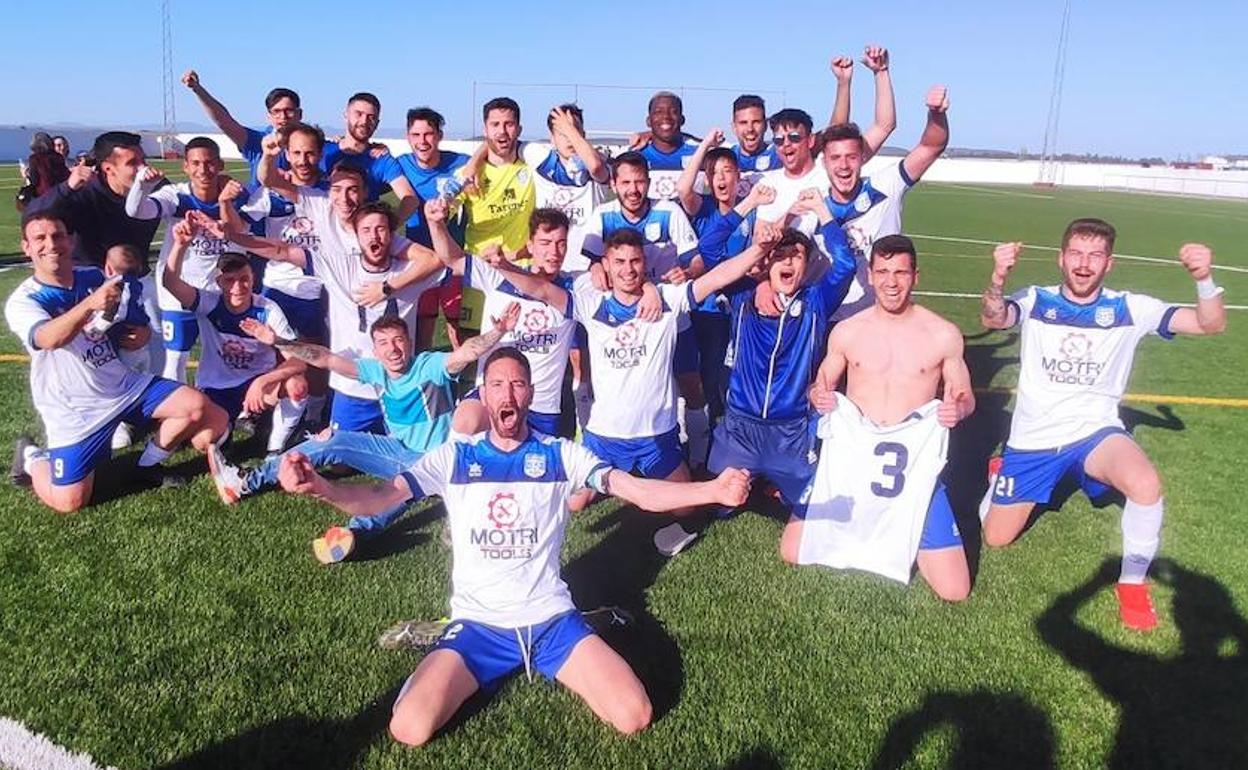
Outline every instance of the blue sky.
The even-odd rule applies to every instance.
[[[620,3],[460,3],[190,2],[175,0],[173,12],[175,74],[194,66],[212,91],[249,125],[263,123],[262,95],[275,84],[293,87],[303,95],[306,118],[336,132],[346,95],[371,89],[383,102],[382,126],[400,127],[406,107],[429,103],[448,116],[448,135],[465,135],[477,128],[479,103],[493,95],[514,94],[525,109],[526,136],[543,136],[545,108],[574,96],[571,88],[480,87],[472,110],[472,81],[723,87],[731,92],[686,91],[687,130],[699,134],[712,125],[727,128],[730,99],[739,91],[759,91],[772,109],[783,103],[804,108],[820,122],[828,116],[834,85],[827,63],[833,52],[859,53],[866,42],[879,42],[891,50],[900,124],[889,144],[909,146],[922,130],[924,92],[934,82],[950,86],[952,141],[955,146],[1040,151],[1063,2],[892,2],[832,4],[802,0],[752,4],[753,12],[724,12],[732,3],[698,4],[632,0]],[[1173,3],[1075,0],[1058,145],[1061,151],[1172,157],[1248,152],[1248,67],[1242,56],[1248,25],[1248,4],[1218,1]],[[74,122],[95,125],[160,123],[161,108],[159,1],[108,3],[64,0],[56,3],[7,3],[0,13],[7,31],[0,61],[11,76],[0,100],[0,125]],[[628,129],[642,126],[647,92],[643,90],[582,89],[579,96],[591,128]],[[868,71],[856,69],[853,118],[870,122],[872,90]],[[194,97],[178,84],[176,109],[180,121],[206,123]],[[60,41],[53,51],[45,50],[46,36],[32,32],[48,22]]]

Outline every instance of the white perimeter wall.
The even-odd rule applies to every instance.
[[[1186,169],[1086,163],[1062,163],[1057,166],[1056,185],[1098,189],[1123,189],[1146,192],[1185,195],[1193,195],[1248,200],[1248,171]],[[941,158],[925,175],[925,180],[949,183],[1031,185],[1040,179],[1040,162],[965,158]],[[442,143],[446,149],[471,154],[478,142],[465,140],[449,140]],[[228,159],[241,158],[236,148],[223,134],[211,135],[221,146],[223,156]],[[386,145],[395,156],[411,151],[404,139],[376,139]],[[899,162],[899,157],[877,157],[867,164],[867,172],[886,164]],[[198,134],[178,134],[178,140],[185,143]],[[610,146],[611,150],[622,150],[621,146]]]

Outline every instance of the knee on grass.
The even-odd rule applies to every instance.
[[[389,724],[389,730],[392,737],[398,742],[410,747],[417,747],[422,746],[431,740],[437,728],[432,724],[432,720],[421,715],[409,715],[401,716],[395,713]]]
[[[607,719],[608,723],[620,734],[626,736],[633,735],[644,730],[650,725],[652,718],[652,705],[643,692],[619,697],[614,703]]]

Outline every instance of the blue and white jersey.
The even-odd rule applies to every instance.
[[[697,237],[686,215],[679,205],[669,201],[655,201],[650,204],[641,219],[632,222],[624,212],[618,199],[603,204],[594,211],[586,227],[582,251],[591,262],[601,261],[605,252],[604,242],[617,230],[629,228],[636,231],[642,236],[647,280],[657,284],[667,272],[678,266],[687,267],[697,252]]]
[[[678,285],[660,284],[658,288],[665,309],[659,320],[649,324],[636,318],[636,305],[624,305],[612,293],[595,290],[590,275],[584,274],[575,281],[572,294],[575,318],[586,328],[594,399],[586,429],[600,437],[628,439],[654,437],[670,431],[677,425],[677,407],[673,373],[673,356],[678,332],[682,322],[687,326],[692,300],[693,281]]]
[[[200,388],[226,389],[242,385],[257,376],[268,373],[276,367],[278,360],[276,349],[249,335],[241,329],[240,323],[248,317],[269,327],[280,339],[295,340],[297,335],[276,303],[265,297],[253,294],[250,307],[239,313],[231,312],[219,291],[202,289],[197,292],[195,304],[190,308],[198,320],[202,350],[195,385]]]
[[[745,153],[738,144],[731,147],[736,157],[740,173],[740,179],[737,191],[738,199],[745,197],[766,172],[782,167],[773,143],[764,142],[757,153],[753,155]]]
[[[690,163],[699,143],[691,137],[686,137],[684,144],[670,153],[659,150],[652,141],[638,151],[648,162],[650,183],[648,194],[651,199],[669,201],[677,198],[677,182],[685,167]],[[699,180],[703,176],[699,172]]]
[[[858,187],[846,203],[838,203],[829,196],[826,202],[836,221],[844,227],[851,247],[857,255],[858,265],[855,283],[846,299],[843,314],[850,315],[874,303],[874,295],[868,282],[867,269],[872,246],[875,241],[886,236],[901,233],[904,196],[915,183],[905,172],[903,161],[899,161],[868,177],[860,179]]]
[[[404,176],[397,160],[387,153],[373,157],[370,151],[359,153],[344,151],[337,141],[327,141],[324,146],[322,158],[319,165],[323,174],[327,176],[336,163],[344,159],[364,170],[367,181],[367,197],[369,201],[377,200],[389,190],[389,183]]]
[[[268,188],[258,187],[252,193],[244,209],[249,216],[262,223],[264,236],[313,253],[321,249],[321,236],[317,231],[316,222],[303,209],[302,203],[292,203]],[[320,297],[323,283],[313,272],[314,260],[307,260],[304,268],[285,262],[273,260],[266,265],[262,281],[263,286],[299,299],[315,300]],[[328,183],[324,179],[312,188],[324,191],[328,191]]]
[[[403,174],[423,203],[462,187],[455,179],[455,172],[467,164],[469,157],[460,153],[440,149],[440,157],[437,165],[430,168],[420,166],[414,153],[401,154],[396,159]],[[423,214],[423,207],[418,207],[405,224],[405,234],[408,239],[425,246],[432,248],[431,236]],[[453,239],[462,247],[467,219],[463,209],[462,201],[455,192],[448,222],[448,229]]]
[[[730,298],[733,327],[727,362],[731,369],[726,402],[732,409],[760,419],[789,420],[807,415],[809,411],[807,391],[821,358],[832,317],[844,298],[853,278],[855,261],[842,230],[832,221],[820,229],[817,242],[832,256],[832,267],[814,283],[803,287],[787,301],[786,310],[778,317],[761,316],[754,307],[754,282],[736,283]]]
[[[313,266],[312,271],[322,279],[328,300],[327,326],[330,350],[352,360],[373,355],[370,325],[383,315],[394,315],[403,319],[415,340],[416,306],[422,292],[441,283],[446,271],[440,270],[398,291],[381,303],[368,307],[357,305],[353,291],[365,283],[379,283],[402,273],[409,265],[404,256],[412,242],[395,234],[390,245],[390,263],[384,268],[376,271],[365,265],[356,235],[349,225],[343,223],[333,209],[327,191],[309,187],[298,187],[299,202],[321,239],[319,252],[306,252]],[[378,397],[376,389],[357,380],[331,372],[328,384],[336,391],[356,398],[376,401]]]
[[[197,233],[182,258],[181,277],[186,283],[198,289],[213,288],[218,274],[216,267],[218,259],[222,254],[229,252],[245,253],[245,249],[229,240],[215,237],[203,231]],[[219,203],[200,200],[193,194],[187,182],[166,185],[148,194],[148,198],[157,205],[158,218],[171,222],[181,219],[190,211],[199,211],[215,219],[220,219]],[[159,307],[164,310],[182,310],[179,301],[163,287],[163,271],[174,242],[171,237],[165,237],[163,242],[156,269]],[[239,197],[233,204],[247,222],[255,221],[246,210],[247,197]]]
[[[482,312],[483,334],[493,328],[489,320],[503,315],[507,306],[514,301],[520,303],[520,317],[515,328],[505,334],[491,351],[500,347],[515,347],[529,360],[534,393],[530,409],[541,414],[559,414],[561,410],[562,385],[571,347],[574,343],[577,325],[573,318],[571,298],[563,307],[554,307],[523,294],[507,280],[507,276],[482,260],[467,256],[464,265],[464,285],[483,291],[485,298]],[[560,275],[555,282],[570,292],[572,288],[571,276]],[[483,383],[483,367],[478,367],[477,384]],[[488,357],[487,353],[480,356],[480,361]]]
[[[1148,296],[1103,289],[1094,302],[1079,305],[1064,297],[1059,286],[1037,287],[1032,285],[1013,294],[1007,302],[1015,308],[1021,329],[1020,370],[1017,400],[1007,444],[1015,450],[1055,449],[1078,441],[1105,427],[1123,427],[1118,408],[1129,378],[1136,346],[1143,337],[1154,333],[1168,340],[1174,336],[1168,325],[1177,307]]]
[[[42,284],[33,277],[25,279],[4,304],[6,321],[31,357],[30,378],[32,401],[44,424],[49,448],[68,446],[83,440],[127,408],[144,390],[152,379],[152,375],[135,372],[120,360],[118,350],[108,333],[86,329],[79,332],[67,345],[49,350],[38,348],[33,337],[41,325],[67,312],[104,283],[104,273],[95,267],[74,267],[72,288],[63,288]],[[142,313],[141,308],[126,307],[126,312]]]
[[[567,500],[572,493],[586,486],[602,491],[610,467],[584,447],[565,440],[531,432],[526,440],[510,452],[497,449],[483,432],[462,441],[453,440],[428,453],[402,474],[416,499],[439,494],[447,511],[453,551],[451,616],[457,620],[471,620],[506,629],[534,625],[575,608],[569,592],[560,575],[560,555],[568,515]]]
[[[264,154],[262,144],[264,138],[274,130],[270,125],[263,131],[244,126],[246,137],[243,144],[238,146],[239,152],[248,165],[250,173],[250,179],[247,186],[250,191],[259,186],[257,174],[257,168]],[[277,157],[277,167],[282,170],[289,170],[289,164],[284,152]]]
[[[590,266],[582,253],[587,226],[592,215],[608,197],[606,186],[593,180],[583,162],[576,156],[566,159],[562,158],[554,148],[547,144],[525,143],[522,147],[522,157],[533,171],[537,208],[556,208],[569,218],[568,248],[564,268],[570,272],[582,272]]]

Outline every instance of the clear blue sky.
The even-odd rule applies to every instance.
[[[196,67],[206,85],[247,125],[262,124],[264,92],[275,84],[293,87],[303,95],[306,119],[337,131],[345,96],[356,90],[373,90],[383,101],[382,127],[401,127],[405,108],[428,103],[447,115],[449,136],[471,134],[480,118],[470,107],[473,80],[718,87],[734,93],[687,92],[687,130],[699,134],[710,126],[727,127],[730,100],[737,91],[760,91],[772,109],[783,101],[826,120],[834,85],[827,67],[831,53],[859,53],[866,42],[879,42],[891,50],[900,124],[889,144],[909,146],[921,131],[923,93],[934,82],[949,85],[954,146],[1039,151],[1047,113],[1062,1],[816,3],[804,0],[752,4],[753,13],[725,13],[732,3],[703,4],[634,0],[614,4],[508,3],[276,2],[225,0],[209,3],[174,0],[174,74]],[[1059,150],[1138,156],[1194,156],[1207,153],[1248,153],[1248,68],[1243,53],[1248,34],[1248,4],[1221,0],[1174,3],[1075,0],[1066,71]],[[5,3],[0,63],[9,75],[0,100],[0,123],[158,124],[162,117],[159,1],[111,3],[64,0],[52,3]],[[583,90],[580,95],[591,128],[627,129],[642,126],[646,92]],[[572,97],[572,90],[480,86],[477,103],[504,92],[516,96],[525,110],[526,137],[544,136],[545,107]],[[872,90],[868,71],[856,69],[853,118],[870,122]],[[177,85],[177,112],[180,122],[207,122],[192,95]],[[38,28],[60,36],[54,49],[41,48],[48,39]]]

